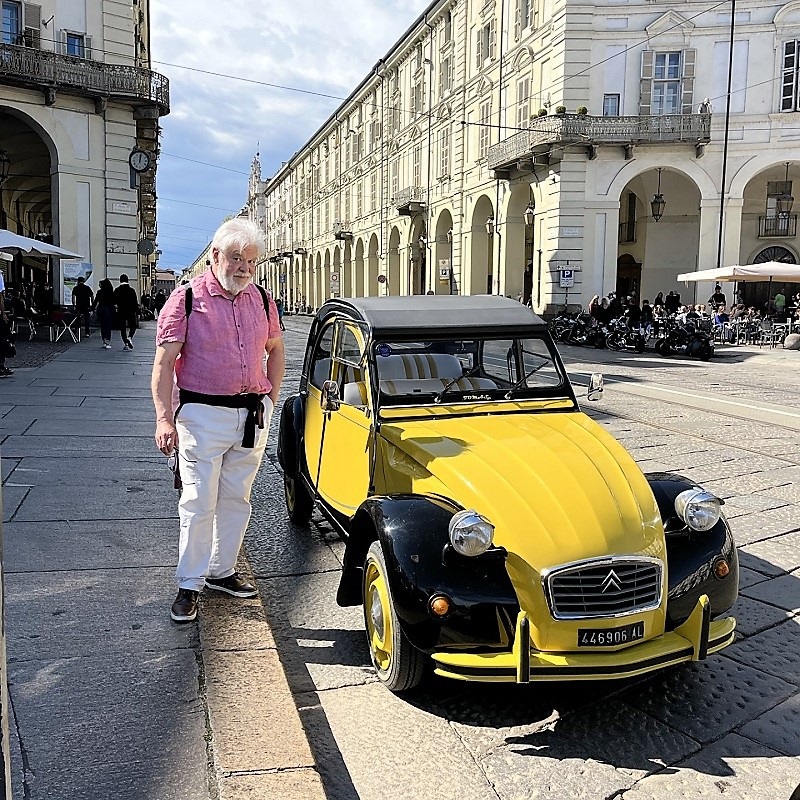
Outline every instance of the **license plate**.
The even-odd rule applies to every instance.
[[[578,629],[578,646],[600,647],[605,646],[617,646],[631,643],[644,638],[644,621],[614,628],[590,629]]]

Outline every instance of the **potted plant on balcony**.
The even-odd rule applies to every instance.
[[[565,105],[560,105],[555,108],[555,113],[561,115],[565,114],[567,110]]]
[[[588,108],[585,106],[578,106],[576,110],[576,114],[584,116],[588,114]]]
[[[540,117],[547,116],[548,112],[546,108],[540,108],[535,116]]]

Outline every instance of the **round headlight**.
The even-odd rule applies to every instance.
[[[471,557],[480,555],[488,549],[492,542],[494,527],[475,510],[466,510],[456,513],[451,520],[449,526],[449,533],[451,544],[458,553]]]
[[[682,492],[675,499],[675,510],[688,527],[697,531],[707,531],[714,527],[720,518],[721,514],[721,499],[696,487]]]

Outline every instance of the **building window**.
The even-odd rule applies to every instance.
[[[356,218],[359,219],[363,216],[363,181],[360,177],[356,183]]]
[[[488,100],[481,103],[479,110],[479,151],[478,155],[479,159],[485,158],[488,154],[488,150],[490,145],[490,134],[491,102]]]
[[[533,0],[516,0],[515,13],[515,24],[514,31],[515,39],[521,39],[522,31],[533,26]]]
[[[69,32],[65,32],[65,53],[68,55],[83,58],[85,57],[85,40],[83,35]]]
[[[603,116],[619,116],[620,112],[620,94],[604,94],[603,101]]]
[[[643,51],[642,56],[642,77],[640,91],[640,115],[652,115],[689,114],[694,112],[692,100],[696,51],[692,49],[681,51],[669,51],[665,52]]]
[[[517,108],[516,123],[516,127],[520,129],[525,129],[529,127],[529,122],[531,114],[530,107],[530,78],[527,77],[517,82],[516,91]]]
[[[351,199],[351,189],[349,184],[345,190],[343,216],[341,217],[337,217],[336,221],[349,222],[350,220],[352,208]]]
[[[443,43],[449,43],[452,39],[452,15],[450,11],[447,11],[444,16],[443,37]]]
[[[798,92],[798,56],[800,56],[800,40],[793,40],[783,43],[783,55],[781,101],[780,111],[791,111],[800,110],[800,92]],[[4,5],[4,33],[5,37],[5,3]]]
[[[441,59],[439,79],[439,97],[442,98],[446,96],[450,91],[452,87],[452,57],[449,55]]]
[[[476,68],[479,72],[483,68],[486,62],[494,60],[495,56],[496,40],[496,20],[492,18],[489,22],[476,30]]]
[[[412,167],[413,173],[412,186],[419,187],[422,185],[421,175],[422,163],[422,145],[417,145],[413,148],[412,159]]]
[[[377,208],[377,195],[378,173],[375,169],[370,176],[370,210],[374,212]]]
[[[396,197],[399,191],[399,160],[396,156],[392,162],[390,170],[390,194],[392,198]]]
[[[4,0],[2,3],[2,44],[16,45],[21,43],[22,29],[22,22],[21,3],[15,2],[8,2]]]
[[[439,165],[439,177],[445,177],[450,175],[450,131],[449,127],[445,127],[440,131],[439,138],[439,154],[440,158]]]

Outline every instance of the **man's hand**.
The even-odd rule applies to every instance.
[[[169,455],[178,447],[178,435],[174,424],[168,421],[158,421],[156,426],[155,439],[157,446],[162,453]]]

